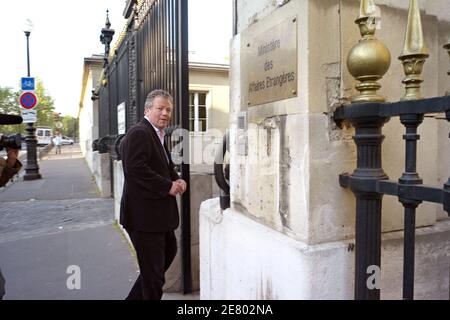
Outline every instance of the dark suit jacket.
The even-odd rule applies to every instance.
[[[179,179],[167,149],[163,147],[153,126],[144,118],[141,122],[131,128],[122,140],[121,147],[122,164],[125,178],[120,211],[120,223],[127,229],[146,232],[164,232],[171,231],[177,228],[179,224],[179,216],[176,198],[168,194],[174,181]]]

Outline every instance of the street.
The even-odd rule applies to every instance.
[[[78,145],[63,146],[61,154],[55,155],[52,150],[39,164],[43,179],[31,181],[25,181],[20,177],[0,190],[0,268],[6,280],[6,291],[5,300],[28,299],[125,299],[137,275],[137,265],[128,245],[113,223],[113,200],[109,198],[101,198],[91,174]],[[23,169],[19,175],[25,174]]]

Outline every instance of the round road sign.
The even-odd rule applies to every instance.
[[[37,97],[35,93],[30,91],[25,91],[27,92],[23,92],[20,97],[20,103],[23,108],[28,109],[32,109],[36,106],[38,101]]]

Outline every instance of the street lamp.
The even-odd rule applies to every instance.
[[[105,28],[102,28],[101,33],[100,39],[101,43],[105,45],[105,50],[104,63],[103,68],[108,69],[108,61],[110,49],[110,44],[113,38],[114,33],[115,33],[114,29],[110,29],[111,25],[110,21],[109,20],[109,9],[105,12],[107,13],[105,25]],[[106,73],[107,77],[108,73]]]
[[[27,163],[25,169],[26,172],[24,176],[24,180],[34,180],[42,178],[39,172],[39,167],[37,161],[37,151],[36,153],[37,145],[37,140],[35,134],[36,129],[33,123],[28,123],[26,130],[28,134],[25,139],[27,147]],[[25,25],[24,32],[26,36],[27,50],[27,76],[30,77],[30,65],[29,42],[29,37],[33,29],[33,25],[31,21],[27,18]]]

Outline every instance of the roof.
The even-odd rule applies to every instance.
[[[192,70],[211,71],[219,71],[228,72],[230,68],[229,64],[210,63],[204,62],[189,62],[189,69]]]

